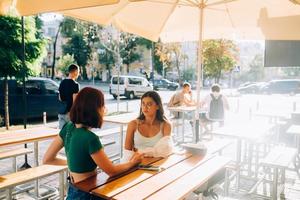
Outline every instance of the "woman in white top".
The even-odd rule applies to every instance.
[[[171,132],[171,126],[164,114],[164,112],[161,99],[158,93],[154,91],[149,91],[144,94],[141,99],[141,103],[140,114],[138,118],[131,121],[128,125],[126,136],[125,145],[125,149],[131,151],[137,151],[141,152],[148,148],[148,149],[154,147],[160,140],[166,136],[170,136]]]

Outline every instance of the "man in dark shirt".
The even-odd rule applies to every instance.
[[[69,73],[68,78],[64,79],[60,84],[59,89],[59,98],[61,102],[60,108],[58,114],[59,123],[59,127],[61,130],[65,123],[69,121],[69,112],[72,106],[74,100],[76,96],[79,91],[79,85],[75,80],[78,78],[79,74],[79,68],[76,64],[71,64],[68,69]]]

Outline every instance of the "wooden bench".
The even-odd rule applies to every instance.
[[[109,136],[116,134],[119,134],[120,132],[120,127],[113,127],[115,128],[103,129],[105,130],[99,129],[93,129],[94,133],[99,137],[101,138]],[[125,129],[127,129],[127,126],[122,127]]]
[[[30,149],[26,148],[17,148],[19,149],[14,149],[2,151],[0,151],[0,160],[3,159],[9,158],[13,158],[13,161],[12,166],[15,173],[17,170],[17,166],[16,157],[22,155],[28,154],[34,152]]]
[[[294,161],[297,154],[297,149],[293,148],[285,147],[274,147],[261,162],[260,165],[264,167],[265,168],[272,168],[274,171],[273,178],[273,182],[271,198],[275,200],[277,199],[278,195],[278,193],[281,193],[285,183],[285,170],[289,168],[290,164]],[[281,182],[281,187],[278,191],[278,185],[279,169],[281,173],[281,177],[280,184]]]
[[[62,199],[64,198],[64,173],[67,169],[67,165],[60,166],[56,165],[52,165],[44,164],[46,165],[42,165],[13,173],[7,175],[1,176],[0,177],[0,190],[6,190],[6,199],[11,200],[13,195],[12,194],[13,188],[18,185],[20,185],[24,183],[37,180],[44,177],[59,173],[59,198]],[[36,186],[35,190],[35,194],[38,198],[38,189]]]

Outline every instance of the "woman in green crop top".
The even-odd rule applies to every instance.
[[[70,118],[71,122],[67,123],[60,132],[49,147],[44,156],[43,163],[48,163],[62,165],[67,164],[70,172],[71,181],[68,192],[67,199],[98,199],[98,198],[88,193],[79,190],[72,185],[72,183],[76,183],[96,174],[96,170],[97,166],[110,176],[112,176],[125,171],[133,167],[141,162],[142,155],[137,153],[133,155],[129,162],[123,164],[115,165],[109,160],[104,151],[101,143],[97,135],[91,131],[91,128],[101,128],[103,121],[103,117],[105,108],[104,103],[104,96],[102,92],[94,88],[86,87],[79,92],[71,109],[70,114]],[[57,158],[58,152],[64,147],[65,149],[67,161]]]

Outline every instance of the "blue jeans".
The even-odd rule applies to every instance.
[[[87,192],[82,191],[75,187],[70,183],[69,184],[68,192],[66,200],[105,200],[101,198],[93,195]]]
[[[65,114],[58,114],[59,129],[62,129],[65,124],[70,121],[69,114],[69,113]]]

